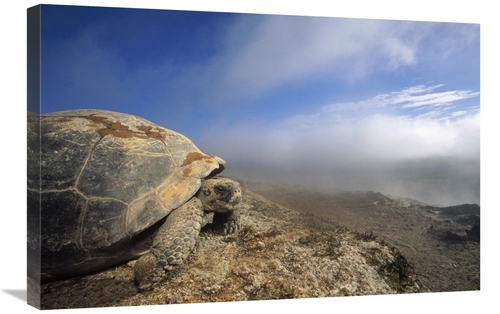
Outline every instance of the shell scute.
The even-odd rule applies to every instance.
[[[200,188],[202,178],[206,177],[223,162],[219,157],[203,154],[186,136],[158,126],[144,119],[131,115],[101,110],[72,110],[43,115],[39,117],[30,116],[28,120],[28,146],[28,205],[40,207],[27,209],[34,215],[39,214],[41,220],[40,239],[31,239],[32,243],[41,242],[41,252],[43,264],[43,271],[48,278],[70,273],[74,275],[105,267],[136,256],[138,248],[143,249],[144,245],[141,235],[191,198]]]

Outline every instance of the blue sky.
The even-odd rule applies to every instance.
[[[403,21],[270,15],[60,6],[42,6],[42,113],[80,108],[98,108],[135,114],[188,136],[203,150],[220,156],[228,161],[228,173],[240,177],[269,176],[271,168],[280,174],[271,176],[287,182],[294,179],[328,188],[366,189],[405,195],[440,204],[468,202],[479,203],[480,28],[478,24]]]
[[[429,21],[481,23],[481,86],[479,91],[478,64],[477,37],[471,46],[465,35],[447,36],[444,28],[438,31],[418,26],[413,34],[422,38],[412,37],[411,32],[405,33],[403,29],[396,27],[384,33],[396,35],[414,51],[414,64],[401,64],[396,68],[391,68],[387,62],[390,58],[376,60],[377,68],[373,69],[373,57],[377,49],[372,45],[362,45],[357,54],[351,54],[351,59],[344,58],[336,63],[332,61],[327,65],[320,63],[314,68],[309,64],[304,68],[319,69],[331,69],[336,76],[326,74],[318,79],[326,77],[330,79],[325,81],[311,80],[314,76],[309,73],[301,75],[297,67],[292,87],[285,102],[269,106],[270,99],[265,104],[263,94],[259,93],[258,98],[242,97],[232,103],[234,107],[219,105],[221,109],[217,109],[214,101],[204,103],[207,108],[204,113],[199,113],[198,118],[212,112],[214,117],[219,117],[216,124],[212,118],[210,123],[198,124],[196,129],[191,128],[196,131],[196,144],[208,152],[223,156],[228,162],[225,173],[235,172],[237,164],[246,163],[241,159],[254,160],[254,165],[268,152],[269,157],[277,155],[277,151],[272,149],[272,139],[276,138],[281,139],[281,145],[275,145],[277,150],[288,149],[284,152],[292,152],[294,147],[308,145],[309,150],[318,157],[323,151],[328,158],[313,158],[300,153],[287,155],[297,157],[295,164],[290,163],[289,169],[292,173],[297,172],[296,164],[303,160],[302,167],[311,166],[304,178],[316,178],[320,181],[327,182],[325,174],[338,174],[331,168],[342,164],[337,161],[345,156],[343,161],[352,159],[355,166],[341,168],[345,174],[339,185],[343,185],[351,178],[357,178],[359,182],[366,182],[365,186],[358,182],[360,189],[370,188],[382,192],[401,192],[406,195],[415,196],[422,200],[436,200],[436,194],[447,196],[449,200],[442,203],[478,202],[479,196],[478,182],[479,178],[479,159],[476,153],[470,153],[479,147],[478,120],[457,119],[453,120],[421,119],[414,119],[411,108],[402,109],[396,104],[378,108],[378,116],[372,115],[365,111],[357,111],[358,114],[365,114],[364,120],[350,120],[345,117],[354,114],[354,110],[344,112],[341,117],[346,123],[337,125],[337,132],[328,136],[321,135],[325,130],[300,131],[288,132],[285,126],[287,122],[300,117],[312,119],[315,115],[318,119],[322,107],[334,104],[343,104],[364,102],[379,95],[397,93],[409,88],[421,85],[429,87],[445,84],[433,92],[460,91],[469,90],[473,93],[481,92],[480,98],[474,97],[453,102],[454,106],[472,107],[480,103],[481,107],[481,178],[482,240],[481,246],[482,272],[489,275],[483,277],[481,281],[481,293],[466,294],[466,298],[461,294],[447,294],[439,295],[439,304],[430,298],[430,293],[419,296],[421,302],[413,302],[412,305],[423,311],[446,306],[446,310],[455,309],[463,312],[467,309],[474,310],[478,303],[484,304],[497,296],[493,294],[498,284],[495,276],[497,267],[488,261],[495,261],[496,244],[494,232],[498,218],[498,161],[500,157],[498,146],[498,135],[500,131],[498,104],[498,82],[500,46],[498,39],[499,19],[494,1],[478,0],[473,1],[431,0],[407,1],[381,0],[377,1],[359,0],[329,2],[321,0],[295,1],[273,0],[258,1],[192,0],[188,1],[168,0],[159,1],[155,0],[101,0],[97,1],[87,0],[85,5],[111,6],[221,11],[311,15],[341,16],[345,17]],[[25,30],[26,18],[26,8],[33,6],[37,2],[22,1],[6,1],[0,13],[2,17],[0,30],[4,44],[1,53],[2,70],[0,74],[2,78],[2,93],[4,114],[3,137],[4,154],[1,155],[4,174],[1,188],[4,194],[8,210],[3,210],[1,234],[3,239],[10,239],[3,242],[5,252],[13,252],[18,256],[25,254],[25,239],[26,203],[22,201],[26,196],[26,133],[22,132],[26,122],[26,34]],[[222,42],[213,42],[208,40],[209,36],[202,33],[196,40],[207,39],[205,44],[212,48],[211,55],[204,50],[206,55],[213,57],[188,68],[172,68],[171,72],[167,72],[153,63],[149,63],[152,69],[156,69],[166,77],[174,77],[179,74],[183,74],[184,81],[177,81],[176,87],[189,86],[190,74],[187,69],[200,76],[196,86],[203,86],[201,78],[210,81],[207,77],[211,67],[223,69],[215,71],[213,85],[219,84],[219,89],[199,89],[197,94],[192,93],[191,97],[203,99],[201,91],[212,91],[212,95],[221,90],[226,91],[217,96],[229,95],[229,90],[222,82],[221,78],[226,76],[231,68],[229,60],[238,60],[238,55],[243,56],[243,52],[251,53],[250,47],[258,48],[257,35],[238,38],[239,42],[230,45],[230,31],[237,31],[235,27],[225,31],[223,23],[217,32],[212,30],[211,34],[217,34]],[[80,14],[66,18],[66,26],[53,30],[59,32],[63,29],[66,31],[53,40],[52,51],[57,52],[63,57],[59,61],[68,63],[71,59],[66,56],[62,44],[66,41],[66,47],[71,46],[71,40],[77,42],[80,37],[80,51],[88,50],[89,42],[85,45],[77,31],[87,25],[89,40],[92,38],[90,30],[110,18],[80,24],[87,18]],[[1,284],[4,293],[0,293],[0,299],[4,304],[19,305],[22,299],[11,291],[25,291],[26,287],[25,274],[26,264],[13,259],[3,259],[2,261],[9,270],[2,278]],[[381,141],[384,134],[372,130],[387,130],[389,126],[397,126],[401,124],[393,123],[384,123],[374,117],[392,118],[401,120],[408,119],[415,123],[403,123],[407,127],[397,133],[404,135],[405,131],[425,135],[433,126],[447,132],[434,132],[420,140],[415,137],[406,139],[407,144],[397,150],[398,141],[386,139],[383,145],[377,145],[362,134],[371,134]],[[148,115],[149,119],[173,128],[183,128],[182,133],[190,132],[190,110],[186,110],[184,114],[177,113],[176,119],[170,119],[160,110],[149,109],[151,112],[138,112],[142,115]],[[374,311],[376,307],[383,309],[386,299],[376,297],[359,302],[357,298],[341,300],[335,299],[335,307],[352,311],[353,308]],[[393,156],[392,152],[406,152],[409,146],[415,149],[421,146],[420,153],[428,152],[427,157],[417,156],[396,159],[388,162],[382,162],[373,158],[374,153],[388,157]],[[437,134],[447,134],[458,139],[454,149],[449,148],[445,149],[450,157],[435,151],[441,146]],[[127,65],[115,55],[111,60],[115,63],[105,62],[110,77],[115,76],[116,68],[129,70],[125,73],[134,73],[132,65]],[[369,75],[359,76],[355,79],[348,79],[346,73],[356,60],[358,68],[372,69]],[[270,304],[257,302],[244,304],[228,303],[223,307],[254,307],[254,310],[269,310]],[[102,100],[99,106],[106,104],[114,110],[120,110],[121,100],[113,101],[118,94],[109,93],[106,100]],[[316,305],[321,300],[313,300],[314,304],[305,301],[293,302],[293,308],[289,305],[287,310],[298,309],[302,312]],[[79,99],[96,101],[97,97],[90,97],[91,93],[87,91],[80,93],[88,96],[77,95],[65,102],[68,108]],[[272,91],[267,91],[268,100],[284,91],[286,84],[273,85]],[[303,94],[298,87],[302,81],[309,82],[309,87],[314,88],[311,95]],[[272,116],[265,113],[274,108],[282,108],[281,115],[275,114],[277,121],[272,123]],[[304,104],[293,111],[287,109],[288,103],[299,100]],[[144,307],[141,311],[158,313],[165,310],[161,307]],[[396,176],[396,180],[386,180],[384,186],[372,184],[375,179],[382,179]],[[51,1],[51,3],[80,4],[83,1],[66,0],[64,1]],[[324,147],[329,147],[343,149],[342,154],[325,151]],[[100,50],[102,54],[101,58],[114,52],[101,45]],[[362,145],[355,146],[356,138],[364,139],[365,149],[360,152]],[[383,150],[375,151],[374,147],[392,147],[389,153],[383,154]],[[78,74],[77,68],[72,71],[59,70],[67,75],[74,76]],[[153,82],[147,90],[150,95],[159,87]],[[296,137],[297,133],[312,137],[306,141]],[[259,166],[252,168],[253,172],[265,168],[263,162],[259,162]],[[235,143],[229,142],[231,133],[240,140]],[[297,57],[307,52],[294,47]],[[361,165],[354,157],[360,158],[370,154]],[[81,53],[72,57],[87,60],[85,54]],[[324,169],[325,165],[320,160],[330,161],[332,165]],[[262,104],[259,110],[252,110],[252,100],[255,106]],[[402,295],[392,302],[405,302]],[[366,141],[372,142],[371,150],[366,149]],[[194,114],[201,110],[192,103]],[[361,121],[367,121],[365,128],[359,128]],[[406,189],[400,190],[394,187],[395,183]],[[127,312],[128,308],[119,308],[120,313]],[[377,127],[377,121],[386,126],[385,128]],[[122,52],[122,59],[132,55]],[[129,49],[140,48],[129,43]],[[407,110],[408,116],[396,110]],[[281,61],[293,60],[291,55]],[[139,106],[131,106],[133,110],[139,111]],[[211,138],[210,134],[218,135],[220,139],[217,143],[217,136]],[[145,34],[130,36],[138,39]],[[135,63],[136,67],[144,62],[140,60]],[[142,105],[145,109],[154,107],[149,105]],[[245,117],[249,118],[246,123],[241,122]],[[335,145],[334,139],[339,140],[339,145]],[[267,168],[274,168],[276,161]],[[224,133],[224,127],[232,131]],[[433,145],[429,140],[439,141]],[[450,53],[444,53],[448,46]],[[100,60],[95,53],[95,61]],[[238,117],[232,112],[240,112]],[[430,148],[434,148],[434,153],[430,153]],[[280,304],[280,309],[288,303]],[[255,154],[261,151],[260,158]],[[105,311],[118,311],[110,308]],[[383,38],[384,31],[381,36],[372,38]],[[137,309],[129,308],[131,313]],[[135,85],[128,83],[127,88]],[[379,172],[373,172],[378,166]],[[245,88],[240,84],[240,91]],[[222,132],[217,132],[217,125]],[[68,89],[67,94],[74,93]],[[126,23],[120,26],[125,29]],[[148,102],[155,99],[151,96]],[[262,63],[262,67],[270,62]],[[158,121],[161,117],[165,122]],[[267,163],[271,158],[264,159]],[[465,140],[469,135],[471,140]],[[226,148],[220,151],[218,147]],[[459,147],[464,147],[461,153]],[[367,160],[374,161],[372,165]],[[165,65],[169,64],[165,58]],[[100,46],[94,43],[95,48]],[[428,198],[419,198],[424,195]],[[410,45],[413,38],[414,44]],[[274,69],[269,65],[269,70]],[[264,31],[263,25],[260,31]],[[224,40],[228,41],[224,46]],[[193,53],[197,50],[189,50]],[[275,76],[275,82],[279,81]],[[320,166],[311,167],[316,164]],[[253,131],[257,132],[252,136]],[[436,108],[446,108],[442,106]]]

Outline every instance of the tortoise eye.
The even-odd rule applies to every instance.
[[[216,186],[215,189],[217,193],[221,194],[226,192],[226,188],[223,186]]]

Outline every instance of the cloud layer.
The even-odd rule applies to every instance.
[[[271,178],[282,182],[312,184],[328,188],[374,190],[413,197],[432,203],[447,205],[463,202],[479,202],[479,143],[480,115],[477,107],[465,111],[461,114],[441,115],[437,117],[430,117],[381,114],[370,114],[353,116],[345,112],[372,106],[394,106],[403,107],[413,104],[431,107],[441,103],[439,99],[446,98],[447,106],[453,106],[453,99],[475,97],[476,93],[464,91],[433,92],[436,87],[415,86],[389,95],[381,95],[346,106],[342,104],[331,104],[308,116],[294,116],[272,125],[239,125],[224,134],[220,134],[207,144],[207,150],[219,154],[228,161],[228,167],[245,176],[257,179]]]
[[[216,99],[226,101],[247,97],[255,97],[286,84],[323,79],[335,79],[341,81],[354,83],[374,73],[392,73],[403,67],[412,68],[435,62],[449,61],[454,54],[459,54],[479,41],[477,28],[473,25],[398,21],[287,16],[248,16],[242,15],[224,36],[221,53],[204,66],[205,76],[210,77],[210,86],[213,93],[208,93],[209,99]]]

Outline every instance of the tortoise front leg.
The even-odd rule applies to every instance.
[[[226,215],[224,224],[223,225],[223,233],[226,234],[231,234],[236,232],[240,230],[240,211],[238,210],[234,210],[232,211]]]
[[[218,231],[219,229],[222,234],[227,235],[232,234],[240,230],[240,210],[233,210],[226,212],[220,212],[214,213],[213,224]]]
[[[139,290],[143,290],[151,288],[153,284],[158,282],[165,276],[166,272],[170,270],[175,266],[181,264],[187,257],[194,247],[198,238],[202,225],[203,219],[203,209],[201,201],[195,197],[190,200],[185,204],[171,212],[164,223],[160,228],[153,241],[150,251],[138,259],[134,267],[134,271],[135,279],[138,284]]]

